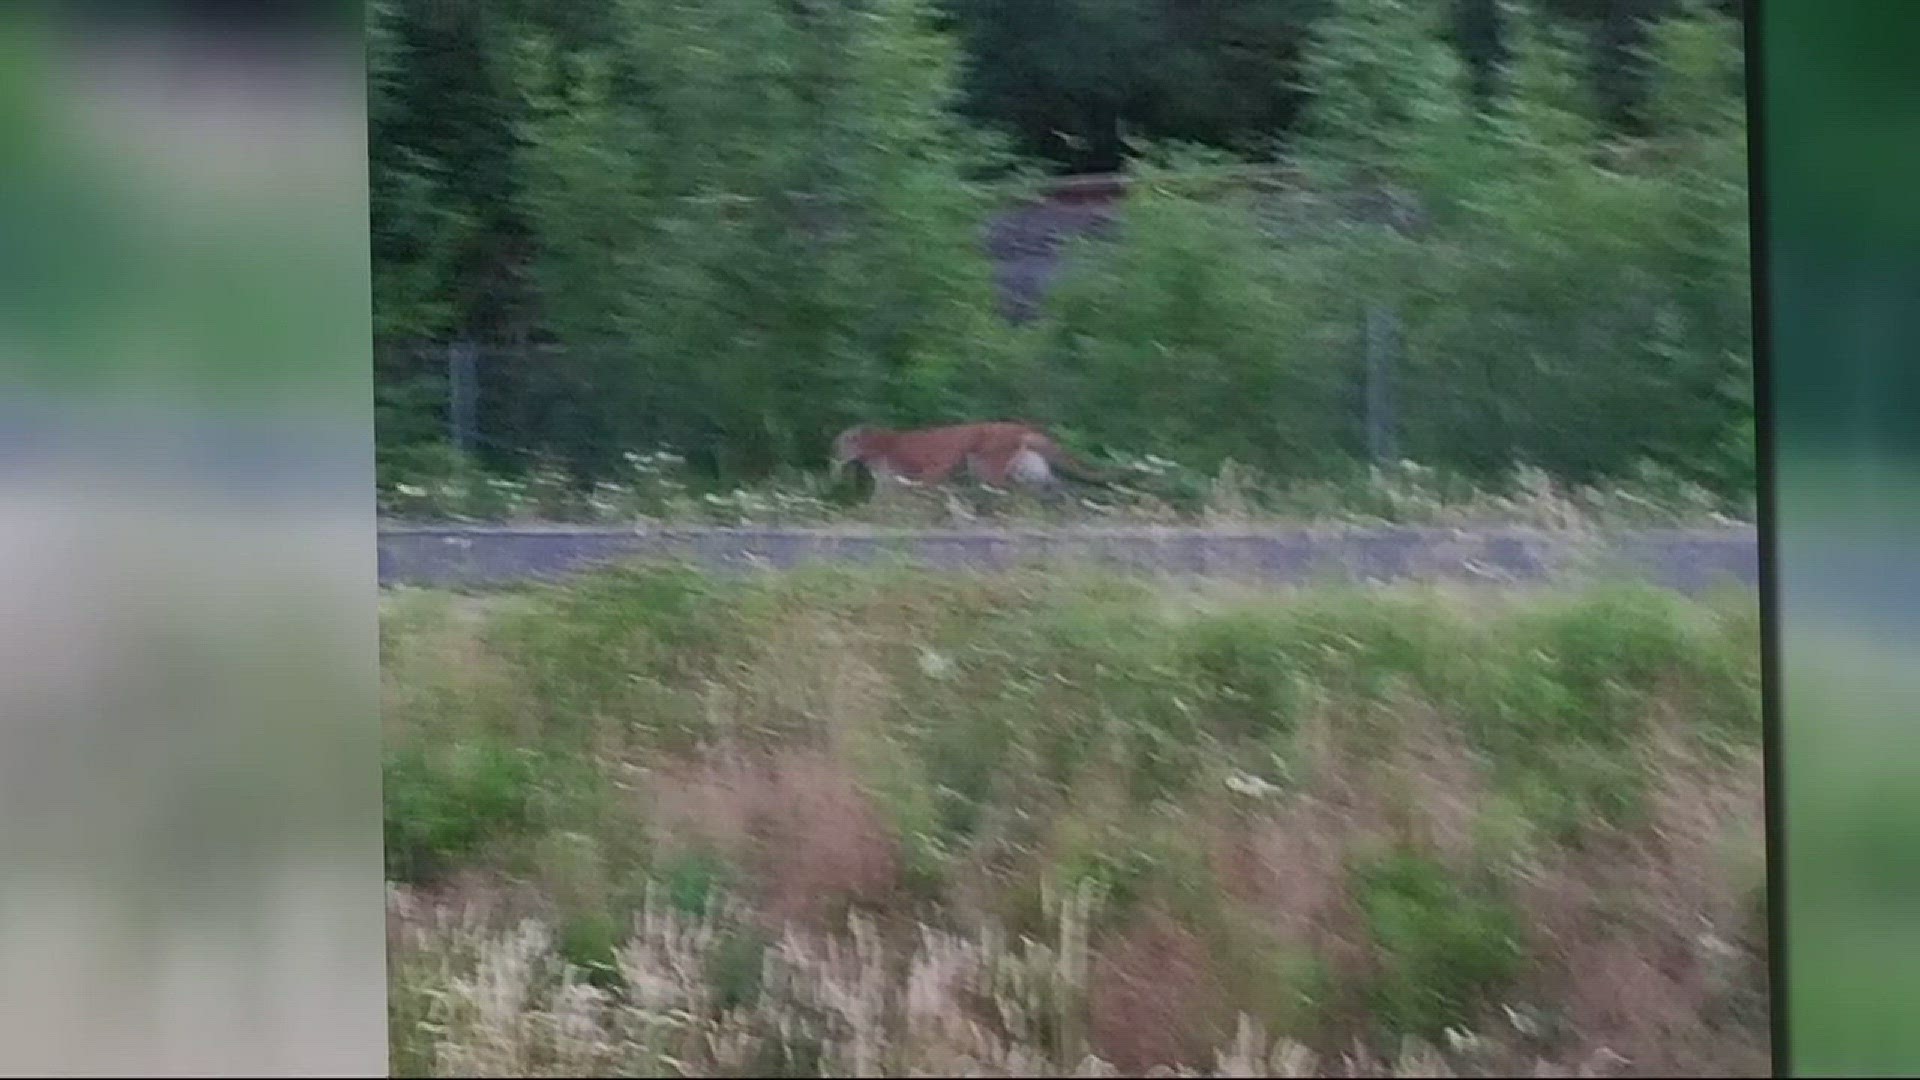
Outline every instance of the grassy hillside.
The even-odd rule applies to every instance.
[[[1232,1073],[1767,1072],[1757,610],[1745,595],[1703,603],[1638,588],[1523,597],[1417,589],[1254,592],[1079,574],[954,575],[833,569],[723,581],[673,566],[614,571],[569,585],[484,599],[418,592],[391,593],[383,623],[395,1069],[412,1075],[1057,1074],[1162,1067]]]

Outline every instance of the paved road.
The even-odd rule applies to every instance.
[[[1366,581],[1434,577],[1524,584],[1564,575],[1625,573],[1691,593],[1724,583],[1757,584],[1757,542],[1753,529],[1649,530],[1600,539],[1514,529],[1472,531],[1414,528],[1224,531],[1190,529],[1110,531],[1000,532],[689,529],[644,530],[588,527],[385,526],[379,535],[379,575],[382,585],[481,586],[560,577],[607,561],[646,556],[685,559],[715,568],[790,567],[813,561],[863,562],[901,557],[944,568],[999,568],[1037,561],[1091,560],[1153,571],[1248,576],[1287,583],[1332,576]]]

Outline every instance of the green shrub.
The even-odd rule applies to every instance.
[[[571,965],[584,971],[589,982],[603,988],[615,988],[623,983],[617,964],[616,952],[628,929],[611,915],[603,912],[576,912],[562,919],[558,933],[557,950],[561,958]]]
[[[651,875],[661,887],[667,903],[684,914],[697,917],[705,914],[716,899],[736,884],[737,878],[733,867],[716,853],[701,848],[675,854],[660,861],[652,868]]]
[[[1436,1039],[1449,1027],[1464,1026],[1519,972],[1523,955],[1519,938],[1521,921],[1513,908],[1490,889],[1471,887],[1433,859],[1404,851],[1393,851],[1356,861],[1352,883],[1379,965],[1367,992],[1375,1021],[1389,1033]]]
[[[388,752],[383,772],[386,858],[389,877],[403,881],[420,881],[473,858],[490,842],[520,836],[531,828],[540,761],[537,754],[487,742],[464,742],[441,748],[403,747]]]

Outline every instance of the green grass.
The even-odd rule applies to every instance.
[[[1524,596],[1342,587],[1271,591],[1171,585],[1084,571],[977,575],[833,568],[725,579],[674,566],[633,566],[489,601],[398,593],[385,614],[389,876],[431,898],[459,871],[533,894],[553,929],[552,954],[620,1002],[635,992],[617,973],[643,910],[713,923],[701,1017],[790,1009],[825,1016],[796,982],[761,983],[785,930],[823,941],[844,935],[847,918],[877,920],[873,949],[904,949],[864,986],[884,988],[913,968],[914,927],[1052,942],[1047,1059],[1071,1068],[1064,1032],[1145,1031],[1177,1048],[1246,1016],[1285,1038],[1395,1046],[1405,1035],[1442,1043],[1449,1029],[1500,1033],[1506,1004],[1553,1010],[1576,978],[1539,934],[1527,884],[1546,871],[1601,896],[1629,853],[1676,880],[1680,907],[1655,897],[1594,906],[1579,918],[1625,928],[1618,947],[1653,954],[1706,919],[1721,937],[1759,947],[1745,878],[1701,888],[1689,845],[1756,846],[1758,745],[1756,614],[1749,596],[1696,600],[1641,587]],[[1177,1007],[1093,1023],[1114,1010],[1148,1008],[1073,979],[1059,900],[1085,892],[1090,955],[1128,957],[1126,942],[1168,920],[1199,945],[1165,995],[1205,995],[1215,1016]],[[1721,999],[1661,1003],[1691,1010],[1722,1063],[1764,1061],[1764,1030],[1721,1022]],[[1750,992],[1757,971],[1741,970],[1723,993]],[[808,1054],[832,1054],[835,1043],[801,1040]]]

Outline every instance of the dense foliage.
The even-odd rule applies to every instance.
[[[446,427],[446,344],[457,337],[485,342],[479,400],[481,448],[492,468],[518,470],[548,456],[588,478],[619,468],[626,454],[670,448],[707,476],[749,478],[818,465],[832,431],[853,422],[917,423],[1014,415],[1056,426],[1083,449],[1159,455],[1208,471],[1232,461],[1286,479],[1339,476],[1368,454],[1367,355],[1384,356],[1393,393],[1371,397],[1399,456],[1484,476],[1530,464],[1576,482],[1631,474],[1648,463],[1731,493],[1751,487],[1752,408],[1742,66],[1738,23],[1704,1],[1524,3],[1313,0],[1205,5],[1071,0],[599,0],[556,6],[514,0],[374,3],[369,50],[382,466],[388,483],[429,470]],[[1035,321],[1015,327],[1003,319],[982,231],[1040,169],[1123,166],[1137,178],[1110,231],[1073,242]],[[1190,182],[1220,166],[1272,165],[1285,182],[1260,188]]]

